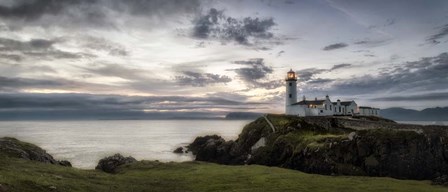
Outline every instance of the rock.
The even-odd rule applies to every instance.
[[[251,148],[251,150],[252,152],[256,150],[261,147],[264,147],[266,143],[266,139],[263,137],[259,139]]]
[[[347,135],[349,136],[347,136],[349,140],[353,140],[356,135],[356,132],[351,132],[351,133]]]
[[[433,179],[431,184],[434,185],[441,185],[448,186],[448,175],[444,175],[437,177]]]
[[[46,151],[35,145],[28,143],[23,142],[18,140],[14,138],[4,137],[5,138],[0,138],[0,152],[2,152],[6,154],[11,157],[21,158],[24,159],[46,163],[65,166],[71,165],[71,163],[67,161],[58,161],[53,158],[50,154],[46,153]]]
[[[63,160],[59,161],[58,160],[59,165],[67,167],[72,167],[72,165],[69,161]]]
[[[120,154],[116,154],[112,156],[111,156],[101,159],[95,169],[105,171],[103,172],[112,173],[116,173],[118,167],[122,165],[136,162],[138,161],[134,158],[130,156],[129,157],[125,157]]]
[[[184,153],[183,148],[184,147],[180,147],[176,148],[173,152],[173,153],[177,153],[180,154]]]
[[[197,137],[188,147],[189,151],[190,151],[196,156],[195,160],[200,161],[205,161],[218,163],[225,164],[242,164],[246,161],[247,153],[240,152],[238,145],[233,141],[226,141],[222,138],[216,135],[210,135],[212,136]]]
[[[58,188],[55,186],[51,186],[48,188],[52,191],[56,190]]]
[[[372,155],[368,157],[365,159],[365,165],[368,166],[373,167],[378,166],[379,163],[377,159]]]
[[[7,185],[3,184],[0,184],[0,192],[7,192],[8,190],[8,189]]]

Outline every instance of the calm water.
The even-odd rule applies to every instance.
[[[195,137],[210,134],[217,134],[227,139],[236,139],[245,124],[251,122],[246,120],[159,120],[150,120],[146,121],[142,120],[124,120],[122,121],[0,121],[0,137],[8,136],[17,138],[21,140],[35,144],[41,147],[51,154],[57,159],[62,159],[69,160],[74,167],[83,168],[94,168],[99,160],[104,157],[116,153],[120,153],[124,155],[130,155],[139,160],[182,161],[192,160],[192,156],[188,155],[182,155],[171,153],[175,148],[186,145],[194,140]]]

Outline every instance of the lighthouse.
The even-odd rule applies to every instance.
[[[286,93],[285,106],[286,114],[292,113],[290,111],[291,105],[297,103],[297,77],[295,72],[291,69],[288,73],[287,71],[287,75],[285,79],[286,83]]]

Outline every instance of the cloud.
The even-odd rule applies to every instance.
[[[260,109],[264,108],[266,104],[262,103],[247,102],[240,100],[233,100],[215,95],[210,95],[203,97],[173,96],[134,96],[112,95],[88,94],[49,94],[27,93],[0,93],[0,119],[23,118],[21,119],[34,118],[40,114],[40,116],[48,116],[55,115],[54,119],[62,116],[70,118],[81,118],[93,117],[97,119],[106,117],[109,118],[130,119],[140,118],[144,119],[159,118],[165,119],[174,118],[179,118],[176,116],[187,117],[194,116],[199,118],[214,116],[212,117],[222,116],[229,112],[234,111]],[[22,117],[13,117],[18,114]]]
[[[214,8],[212,8],[206,13],[193,20],[194,27],[193,28],[192,37],[200,39],[206,39],[217,40],[225,43],[228,42],[234,42],[241,45],[250,46],[267,47],[262,45],[271,44],[281,44],[281,40],[275,36],[271,29],[276,25],[273,18],[258,18],[246,17],[242,19],[235,18],[226,16],[222,10],[220,11]]]
[[[96,76],[115,77],[117,77],[130,80],[142,80],[149,79],[148,75],[149,76],[151,72],[144,70],[136,68],[133,68],[118,64],[114,64],[97,62],[98,63],[93,63],[87,67],[78,67],[80,68],[87,72]]]
[[[436,92],[432,93],[428,93],[415,95],[408,95],[394,96],[380,97],[372,99],[374,101],[422,101],[441,100],[448,100],[448,92]]]
[[[19,62],[23,57],[16,54],[9,54],[18,52],[22,54],[27,56],[34,57],[42,59],[70,59],[91,58],[96,56],[86,53],[74,52],[68,52],[57,49],[53,46],[57,41],[53,40],[39,39],[32,39],[28,41],[21,41],[12,39],[4,38],[0,38],[0,53],[6,55],[10,59],[15,59]]]
[[[395,65],[385,69],[377,75],[368,74],[359,76],[355,76],[348,79],[336,79],[324,88],[322,87],[304,86],[304,90],[307,92],[331,92],[332,94],[349,95],[364,94],[375,95],[394,94],[401,93],[409,95],[410,94],[419,94],[431,91],[440,91],[447,90],[448,80],[447,76],[448,72],[448,53],[442,53],[433,57],[424,57],[419,60],[410,62],[406,62],[400,65]],[[319,70],[311,75],[312,78]]]
[[[376,47],[385,45],[391,42],[393,40],[391,39],[374,40],[368,39],[364,39],[366,40],[355,41],[353,44],[365,47]]]
[[[117,43],[107,40],[103,38],[89,36],[87,37],[86,37],[82,46],[83,47],[87,48],[93,51],[97,51],[99,50],[107,52],[109,55],[116,56],[127,56],[129,55],[129,51],[123,46]]]
[[[425,40],[429,43],[435,44],[439,44],[440,43],[440,39],[441,39],[448,35],[448,24],[447,24],[443,26],[442,26],[437,33],[430,36]]]
[[[337,64],[333,66],[329,71],[331,71],[343,68],[347,68],[352,66],[352,64]]]
[[[286,52],[282,50],[281,52],[280,50],[277,54],[277,57],[279,57],[284,53]]]
[[[340,49],[348,46],[348,44],[344,43],[334,43],[336,44],[331,44],[323,48],[323,50],[328,51],[334,50],[336,49]]]
[[[306,82],[309,84],[322,84],[329,83],[334,81],[336,80],[325,78],[326,79],[320,78],[315,78],[317,79],[312,79]]]
[[[225,75],[214,74],[210,73],[200,73],[189,71],[183,71],[182,74],[183,75],[175,76],[175,79],[179,85],[189,85],[197,87],[204,87],[209,85],[218,84],[225,84],[232,81],[233,80],[229,77]]]
[[[315,78],[317,75],[328,72],[332,72],[332,71],[341,69],[346,68],[352,67],[352,64],[348,64],[344,63],[345,64],[338,64],[334,65],[329,69],[309,68],[304,69],[297,71],[296,72],[300,80],[300,81],[305,82],[317,84],[319,83],[323,83],[332,82],[332,80],[328,79]]]
[[[151,17],[156,16],[160,19],[166,18],[172,15],[197,12],[200,6],[200,0],[194,0],[173,1],[157,0],[129,0],[125,1],[117,0],[88,0],[84,1],[76,0],[36,0],[28,1],[18,0],[11,4],[5,3],[0,3],[0,17],[17,21],[24,21],[30,23],[47,26],[49,24],[44,20],[51,20],[53,25],[73,26],[74,22],[78,26],[100,27],[109,26],[107,27],[115,26],[116,21],[115,18],[125,15],[130,15],[140,17]]]
[[[65,85],[66,85],[66,83],[61,81],[48,80],[44,80],[34,79],[24,78],[6,77],[0,76],[0,90],[15,90],[23,88],[35,88],[56,87],[61,87]]]
[[[7,60],[19,62],[20,61],[23,59],[21,55],[16,54],[0,53],[0,59],[5,59]]]
[[[272,67],[266,65],[263,58],[254,58],[249,60],[237,61],[232,62],[235,64],[247,66],[240,68],[234,70],[237,74],[249,87],[253,88],[257,88],[274,89],[279,87],[283,85],[282,80],[270,80],[268,75],[273,73]]]
[[[309,68],[308,68],[306,69],[305,69],[297,71],[296,72],[300,80],[300,81],[305,82],[312,80],[314,77],[314,76],[328,71],[328,69]]]

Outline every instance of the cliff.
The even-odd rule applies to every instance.
[[[226,141],[218,136],[199,137],[188,147],[196,156],[196,160],[214,162],[224,164],[256,164],[281,167],[298,170],[310,173],[316,173],[330,175],[345,175],[384,176],[403,179],[433,179],[448,174],[448,127],[438,126],[424,126],[399,124],[383,118],[363,117],[354,118],[346,117],[300,117],[280,115],[269,115],[267,117],[275,127],[275,133],[264,118],[260,118],[246,125],[236,141]]]

